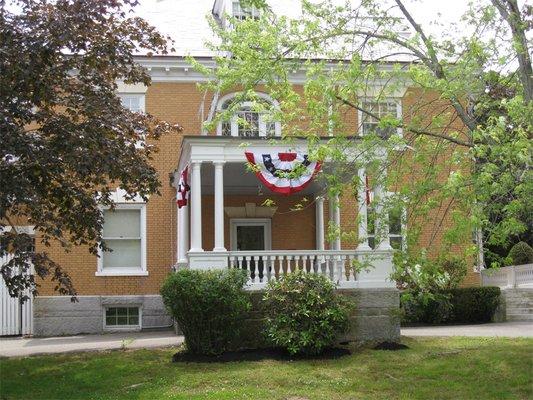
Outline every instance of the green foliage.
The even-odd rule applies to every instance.
[[[518,242],[513,246],[509,252],[507,259],[508,259],[508,265],[521,265],[526,264],[533,263],[533,248],[524,242]]]
[[[211,270],[207,271],[183,269],[168,276],[161,289],[164,304],[184,334],[187,350],[194,354],[218,355],[229,349],[238,336],[241,323],[246,313],[251,307],[250,301],[243,288],[247,280],[246,274],[242,271],[237,269],[225,270]]]
[[[435,259],[430,258],[424,253],[418,256],[413,256],[399,252],[394,255],[394,269],[391,278],[396,281],[400,289],[420,293],[433,293],[442,290],[452,289],[458,286],[467,274],[467,264],[464,259],[457,257],[443,257]]]
[[[11,295],[16,296],[27,288],[36,295],[38,284],[33,277],[51,277],[60,294],[75,295],[76,291],[69,276],[47,253],[30,250],[31,236],[15,228],[20,221],[28,221],[35,227],[38,239],[45,245],[60,244],[66,252],[76,245],[86,245],[91,253],[97,254],[103,223],[101,206],[114,206],[112,192],[120,187],[126,191],[128,199],[138,195],[146,200],[150,195],[158,193],[160,185],[158,173],[150,163],[156,148],[152,142],[162,134],[173,130],[171,125],[157,120],[148,114],[132,112],[123,107],[117,93],[117,82],[121,80],[129,84],[150,84],[149,72],[134,62],[134,54],[141,50],[166,54],[168,41],[143,19],[130,17],[125,11],[137,3],[133,0],[70,1],[34,0],[16,0],[0,3],[0,35],[1,39],[0,84],[0,229],[4,246],[0,246],[0,258],[9,249],[15,256],[10,262],[1,266],[1,273]],[[36,270],[33,276],[27,273],[32,267]]]
[[[414,294],[410,292],[403,293],[401,297],[401,305],[403,318],[404,322],[411,323],[427,323],[431,324],[452,323],[481,323],[490,322],[499,304],[500,294],[500,289],[497,287],[474,287],[470,288],[457,288],[439,291],[431,294],[431,296],[423,296],[419,293]]]
[[[334,344],[339,335],[347,330],[349,325],[350,302],[335,292],[335,286],[330,280],[320,274],[307,274],[299,271],[287,275],[278,281],[270,283],[264,296],[266,315],[266,333],[269,339],[273,344],[284,348],[291,354],[318,354],[326,348]]]

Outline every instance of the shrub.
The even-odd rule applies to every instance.
[[[307,274],[300,271],[287,275],[278,281],[270,283],[264,296],[266,315],[266,333],[269,341],[275,345],[284,348],[291,354],[318,354],[328,347],[334,344],[339,334],[346,332],[349,326],[349,318],[350,304],[347,299],[335,293],[335,285],[324,276],[316,274]]]
[[[434,293],[430,296],[414,295],[410,292],[403,293],[401,299],[401,306],[403,314],[403,321],[409,323],[426,323],[430,324],[453,323],[477,323],[490,322],[494,315],[499,304],[500,290],[498,287],[474,287],[470,288],[457,288],[445,290]]]
[[[526,264],[533,263],[533,248],[525,242],[522,241],[517,243],[513,246],[509,252],[507,257],[509,265],[521,265]]]
[[[235,269],[229,270],[213,270],[207,271],[184,269],[168,276],[161,289],[164,304],[184,334],[186,346],[189,352],[195,354],[216,355],[228,350],[238,336],[241,322],[250,308],[249,298],[242,288],[248,279],[244,271]]]
[[[499,304],[500,298],[500,287],[473,287],[469,288],[460,288],[449,290],[453,313],[452,321],[458,323],[482,323],[491,321]]]

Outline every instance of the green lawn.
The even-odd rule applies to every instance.
[[[0,360],[1,372],[0,399],[253,399],[480,399],[533,399],[533,339],[465,338],[429,338],[425,339],[403,339],[404,343],[411,347],[409,350],[389,351],[361,350],[337,360],[232,362],[211,364],[186,363],[171,363],[171,356],[176,349],[124,351],[85,353]]]

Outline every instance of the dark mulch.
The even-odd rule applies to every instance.
[[[335,359],[352,354],[349,349],[336,347],[327,349],[319,355],[292,355],[281,349],[271,348],[233,351],[227,352],[217,356],[211,356],[191,354],[186,351],[175,353],[172,358],[173,362],[217,363],[233,362],[238,361],[250,361],[273,360],[285,361],[298,360],[322,360]]]
[[[373,347],[374,350],[388,350],[392,351],[408,349],[410,348],[407,345],[396,342],[390,342],[386,341],[380,343]]]

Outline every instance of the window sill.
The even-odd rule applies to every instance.
[[[132,270],[128,270],[118,269],[116,270],[110,269],[106,270],[98,271],[95,272],[95,276],[147,276],[149,275],[148,271],[136,269]]]

